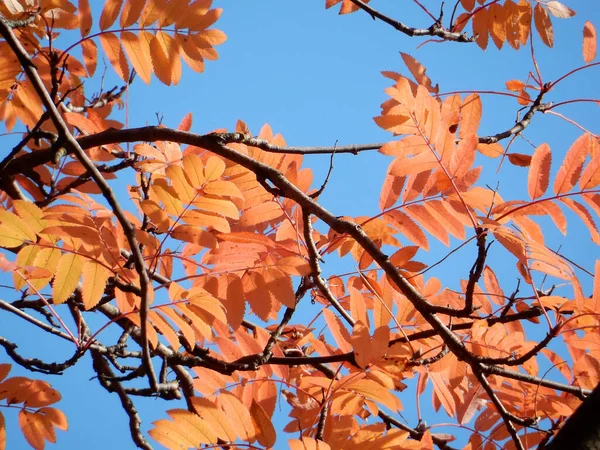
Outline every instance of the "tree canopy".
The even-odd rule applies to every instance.
[[[405,2],[420,12],[418,24],[403,9],[368,0],[326,0],[322,13],[330,7],[349,17],[326,17],[333,22],[357,17],[414,44],[388,56],[393,67],[367,67],[384,75],[387,85],[363,120],[385,132],[383,142],[357,142],[290,144],[267,123],[254,131],[244,120],[199,132],[192,104],[176,118],[131,111],[145,99],[131,94],[138,85],[162,84],[175,94],[182,78],[194,76],[202,84],[206,67],[220,64],[218,49],[234,30],[219,27],[231,4],[213,8],[212,0],[106,0],[102,5],[85,0],[1,0],[0,5],[0,118],[6,127],[5,151],[0,162],[0,266],[3,291],[0,301],[0,344],[5,355],[0,362],[0,450],[11,448],[19,430],[34,450],[62,441],[72,416],[84,415],[90,422],[86,440],[105,432],[91,406],[63,408],[55,375],[64,375],[72,383],[96,383],[121,404],[108,414],[129,425],[128,447],[155,448],[428,449],[561,448],[598,437],[600,426],[591,419],[599,403],[599,366],[600,261],[596,260],[600,238],[600,138],[598,134],[597,40],[592,7],[582,8],[590,18],[555,0],[460,0],[450,3],[414,0]],[[458,89],[445,90],[443,74],[429,74],[419,52],[432,47],[438,52],[457,52],[451,69],[460,81],[468,59],[483,58],[484,50],[507,56],[515,75],[501,86],[484,84],[496,67],[488,65]],[[338,164],[360,158],[360,177],[337,183]],[[268,71],[278,58],[261,54],[262,61],[238,66],[239,78],[248,70]],[[219,106],[229,110],[261,98],[258,90]],[[158,400],[160,415],[148,427],[145,397]],[[290,68],[285,82],[301,93],[311,88]],[[578,62],[566,65],[555,49],[562,38]],[[354,193],[375,182],[377,193],[364,202]],[[308,34],[311,30],[292,15],[286,27]],[[578,20],[577,36],[559,33],[565,22]],[[94,380],[68,378],[86,364]],[[41,339],[61,350],[39,352]],[[528,134],[537,123],[544,131]]]

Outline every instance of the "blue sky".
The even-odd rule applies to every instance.
[[[259,1],[215,1],[213,6],[225,9],[216,26],[227,34],[229,40],[218,48],[220,59],[206,62],[206,73],[198,74],[185,69],[180,85],[166,88],[154,77],[149,87],[138,79],[129,91],[131,127],[157,123],[155,112],[164,117],[164,124],[175,127],[186,113],[193,112],[193,131],[203,133],[218,128],[233,128],[238,119],[244,120],[255,134],[265,122],[284,136],[289,145],[329,145],[388,141],[393,137],[376,126],[372,118],[379,114],[379,105],[388,98],[382,91],[393,83],[379,74],[383,70],[393,70],[409,75],[398,52],[407,52],[424,64],[431,79],[440,85],[440,92],[459,90],[504,90],[504,82],[511,79],[525,80],[532,67],[528,48],[516,52],[507,46],[500,51],[490,46],[485,53],[473,44],[429,43],[417,49],[424,39],[407,37],[361,13],[338,17],[337,9],[325,10],[323,1],[297,2]],[[90,359],[85,357],[78,367],[69,370],[65,375],[48,379],[64,396],[58,406],[68,415],[70,431],[58,433],[58,444],[49,448],[125,449],[134,447],[130,440],[126,417],[115,395],[107,394],[92,377]],[[389,158],[372,152],[356,155],[336,156],[333,177],[320,201],[336,215],[372,215],[378,213],[378,199]],[[555,19],[555,49],[549,50],[535,37],[536,55],[546,81],[554,80],[571,68],[581,65],[581,32],[585,19],[600,27],[600,10],[591,2],[571,2],[567,3],[579,13],[570,20]],[[19,350],[26,356],[60,360],[69,358],[73,349],[62,341],[40,336],[28,326],[2,315],[0,325],[4,336],[20,343]],[[554,153],[554,169],[580,131],[554,117],[536,117],[524,136],[537,145],[548,141]],[[494,134],[513,125],[518,107],[513,100],[483,96],[484,116],[480,134]],[[556,101],[584,97],[600,98],[597,70],[587,70],[564,82],[547,100]],[[572,218],[569,223],[569,244],[564,253],[591,269],[599,250],[590,244],[589,233]],[[430,19],[411,2],[373,2],[373,6],[408,24],[421,27],[430,26]],[[467,277],[475,249],[467,248],[435,275],[457,287],[459,277]],[[135,398],[147,431],[152,421],[164,417],[164,409],[178,407],[159,400]],[[598,133],[598,105],[579,105],[560,110]],[[524,187],[525,170],[512,168],[502,179],[505,199]],[[330,158],[310,155],[304,163],[313,169],[317,186],[324,179]],[[9,448],[28,448],[16,427],[16,415],[4,410],[9,425]],[[496,162],[482,159],[487,184],[497,185]],[[334,259],[324,267],[326,276],[355,266]],[[431,251],[416,259],[433,262],[448,250],[440,245],[433,245]],[[409,424],[415,426],[413,395],[402,398]],[[533,148],[524,140],[517,140],[512,151],[531,154]],[[505,292],[514,287],[514,262],[508,262],[511,274],[505,277]],[[104,85],[120,84],[109,67]],[[5,301],[15,300],[14,293],[4,288],[0,294]],[[306,318],[313,317],[317,309],[306,303]],[[69,43],[79,36],[63,33],[62,42]],[[422,2],[437,12],[439,0]],[[548,237],[562,239],[554,228],[548,227]],[[14,365],[12,375],[27,374]],[[114,338],[108,330],[102,335],[108,340]],[[281,435],[277,448],[286,447]],[[21,338],[24,332],[31,334],[26,342]],[[423,405],[430,401],[427,393],[422,400]],[[91,81],[86,88],[88,93],[95,82]],[[99,316],[96,327],[104,323]],[[278,423],[288,423],[285,416]],[[275,412],[287,416],[285,410]]]

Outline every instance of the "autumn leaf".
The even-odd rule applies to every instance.
[[[528,188],[531,199],[534,200],[544,195],[548,187],[550,174],[551,156],[551,152],[549,147],[547,144],[543,144],[536,148],[531,160],[528,178]]]
[[[575,11],[572,10],[560,2],[552,0],[545,3],[549,13],[558,18],[567,18],[571,17],[575,15]]]
[[[594,25],[590,21],[586,21],[584,25],[583,34],[583,58],[585,63],[588,64],[592,62],[596,57],[597,39],[596,31]]]

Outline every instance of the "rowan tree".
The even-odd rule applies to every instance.
[[[563,448],[597,436],[600,425],[594,422],[599,366],[600,263],[579,262],[571,243],[584,232],[592,255],[600,242],[600,143],[596,120],[591,126],[573,119],[564,109],[597,107],[597,97],[571,98],[558,88],[573,79],[597,78],[596,33],[592,20],[583,20],[583,38],[568,37],[582,61],[550,80],[536,57],[536,48],[553,48],[555,19],[570,19],[576,11],[555,0],[459,0],[450,4],[413,1],[427,19],[423,24],[409,24],[363,0],[326,0],[325,7],[362,16],[422,44],[529,54],[529,62],[502,89],[443,91],[443,80],[431,80],[416,51],[393,56],[398,72],[383,71],[389,82],[379,113],[374,100],[374,123],[389,134],[386,142],[305,147],[291,146],[267,124],[257,134],[240,119],[234,128],[192,133],[192,111],[182,112],[178,126],[136,126],[150,118],[121,118],[136,98],[128,95],[134,83],[178,85],[184,66],[200,74],[227,36],[217,28],[222,11],[207,0],[106,0],[101,8],[88,0],[3,0],[0,4],[0,117],[16,142],[0,161],[0,266],[8,283],[0,304],[2,323],[23,324],[16,341],[0,336],[7,362],[0,364],[0,449],[12,448],[3,417],[15,414],[27,442],[37,450],[60,440],[72,414],[95,416],[91,404],[81,411],[62,410],[51,379],[81,364],[91,364],[95,382],[121,402],[120,415],[128,422],[132,441],[138,448],[245,448],[340,449]],[[357,156],[388,159],[387,170],[380,173],[378,213],[355,216],[323,202],[337,161]],[[530,123],[548,121],[551,115],[579,133],[568,149],[552,146],[557,132],[549,124],[542,141],[527,139]],[[20,350],[34,329],[46,339],[70,343],[69,355],[34,354]],[[165,414],[144,434],[139,397],[158,398]],[[507,128],[487,119],[499,98],[509,98],[515,108]],[[112,89],[92,82],[106,76],[97,63],[104,57],[121,81]],[[309,160],[316,155],[328,155],[329,170],[324,180],[314,180]],[[403,406],[417,401],[416,416],[402,415]],[[10,376],[15,365],[35,373],[30,376]]]

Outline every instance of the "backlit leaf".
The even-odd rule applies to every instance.
[[[111,271],[94,261],[85,261],[83,268],[83,280],[82,295],[85,309],[89,309],[95,306],[100,300],[104,292],[108,279],[113,275]]]
[[[597,45],[597,36],[596,31],[594,25],[590,21],[586,21],[584,25],[583,34],[583,58],[585,63],[588,64],[592,62],[596,57]]]
[[[551,20],[545,8],[539,3],[537,3],[534,8],[534,20],[536,28],[540,37],[545,44],[549,47],[553,47],[554,41],[554,33],[552,25]]]
[[[104,33],[100,35],[100,41],[103,49],[106,54],[109,61],[121,79],[126,82],[129,77],[129,66],[119,38],[113,33]],[[120,2],[121,0],[115,0]]]
[[[558,18],[567,18],[571,17],[575,15],[575,11],[572,10],[560,2],[558,1],[552,0],[545,3],[549,13]]]
[[[234,395],[224,390],[218,397],[218,403],[227,416],[229,421],[239,438],[249,443],[255,442],[256,436],[256,431],[248,408]]]
[[[150,51],[146,41],[133,33],[128,31],[122,31],[120,35],[122,45],[133,67],[142,80],[147,84],[150,84],[152,72],[152,65]]]
[[[112,26],[120,12],[122,6],[123,0],[106,0],[104,3],[104,7],[100,18],[99,25],[100,29],[103,31]]]
[[[192,397],[191,401],[197,414],[203,419],[216,434],[219,439],[232,442],[236,440],[237,435],[228,418],[222,410],[216,406],[216,404],[208,399],[203,397]]]
[[[551,154],[550,147],[545,143],[536,148],[533,154],[530,165],[528,177],[528,189],[531,200],[535,200],[544,195],[548,187],[550,174],[551,162]]]
[[[370,364],[372,348],[371,345],[371,340],[368,327],[361,321],[359,319],[354,326],[351,341],[353,348],[355,359],[358,366],[364,369]]]
[[[253,424],[256,431],[256,437],[259,443],[265,447],[270,448],[274,446],[276,441],[276,432],[269,417],[260,404],[253,400],[250,407],[250,412]]]
[[[54,303],[59,304],[64,303],[74,291],[78,283],[83,270],[84,260],[80,255],[73,253],[64,253],[58,263],[56,273],[53,284],[52,294]]]
[[[588,134],[584,134],[577,139],[570,147],[556,176],[554,184],[554,190],[555,194],[563,194],[571,190],[580,177],[584,162],[589,152],[589,143],[591,138]]]
[[[78,10],[81,36],[84,37],[88,35],[91,29],[92,25],[92,18],[91,9],[89,4],[89,0],[78,0]]]

